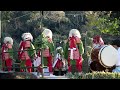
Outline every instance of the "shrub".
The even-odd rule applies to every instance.
[[[0,75],[0,79],[38,79],[34,74],[25,72],[1,72]]]
[[[92,73],[87,73],[77,74],[75,73],[71,75],[69,75],[67,76],[71,79],[120,79],[120,73],[106,72],[94,72]],[[71,78],[71,76],[72,76],[72,77]]]

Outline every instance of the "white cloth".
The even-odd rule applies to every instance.
[[[70,50],[70,59],[74,60],[73,59],[73,51],[77,49],[75,48],[70,49],[72,48],[67,49]]]
[[[41,57],[37,57],[35,61],[34,59],[33,65],[36,67],[38,67],[41,63]]]
[[[116,68],[111,71],[115,73],[120,73],[120,67],[116,67]]]
[[[52,67],[54,68],[59,58],[59,60],[61,60],[61,56],[58,52],[56,55],[55,62],[54,62]]]
[[[96,47],[102,46],[99,44],[95,44],[94,42],[93,46],[93,48]]]
[[[7,52],[5,49],[3,52]]]
[[[116,66],[120,66],[120,48],[118,48],[118,60],[116,64]]]
[[[89,57],[88,62],[89,67],[92,62],[91,58],[90,59]]]

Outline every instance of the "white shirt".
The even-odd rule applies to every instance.
[[[118,49],[118,60],[116,64],[116,66],[120,66],[120,46]]]

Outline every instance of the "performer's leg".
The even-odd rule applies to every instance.
[[[27,70],[28,72],[32,72],[32,63],[30,59],[28,59],[27,61],[26,59],[26,64]]]
[[[20,67],[20,72],[24,72],[24,69],[26,60],[21,60]]]
[[[41,73],[42,73],[42,69],[41,66],[43,65],[39,65],[37,68],[37,71]]]
[[[52,73],[52,56],[48,57],[47,58],[48,64],[47,65],[49,68],[49,72]]]
[[[81,72],[82,70],[82,60],[78,59],[77,61],[76,59],[76,68],[78,72]]]
[[[2,60],[2,68],[3,72],[5,70],[4,66],[5,68],[5,60]]]
[[[9,72],[10,71],[12,70],[12,59],[7,59],[6,62],[6,66]]]

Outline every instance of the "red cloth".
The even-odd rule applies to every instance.
[[[52,55],[50,53],[49,57],[45,57],[43,58],[47,58],[47,62],[48,62],[47,66],[49,67],[49,72],[52,72]],[[41,57],[40,52],[40,50],[39,50],[37,55],[40,57]],[[42,70],[38,65],[38,69],[40,73]],[[41,66],[41,65],[40,64],[40,66]]]
[[[25,65],[26,63],[27,70],[28,72],[32,72],[32,67],[31,69],[32,65],[31,59],[27,59]]]
[[[25,65],[25,66],[30,68],[27,68],[28,72],[32,72],[32,63],[30,58],[28,54],[28,51],[21,51],[23,48],[23,50],[27,50],[28,47],[26,47],[26,41],[22,41],[20,44],[18,55],[19,59],[22,60],[26,60]],[[21,69],[21,72],[23,72],[23,69]]]
[[[69,38],[69,48],[72,48],[70,49],[75,48],[78,50],[77,46],[76,37],[73,36]],[[78,59],[74,59],[76,63],[76,67],[79,73],[80,72],[82,71],[82,57],[79,52],[79,58]],[[71,68],[70,57],[70,52],[69,50],[68,63],[68,72],[71,72]]]
[[[31,42],[29,41],[25,41],[25,46],[26,48],[30,48],[31,44],[30,46]]]
[[[52,73],[52,56],[48,57],[46,57],[47,59],[48,64],[47,65],[49,68],[49,72]],[[39,72],[42,72],[42,68],[40,66],[42,65],[39,65],[37,69],[38,69]]]
[[[26,42],[24,41],[23,40],[20,44],[18,55],[20,60],[24,60],[23,56],[24,57],[27,59],[31,59],[30,58],[27,52],[29,51],[20,51],[23,50],[27,50],[26,46]]]
[[[93,43],[96,44],[104,45],[104,42],[102,38],[100,37],[102,36],[96,36],[94,37],[93,38]]]
[[[29,54],[24,51],[20,51],[23,49],[23,50],[27,50],[26,43],[27,42],[23,41],[20,43],[19,52],[18,53],[19,59],[24,60],[22,59],[24,54],[24,57],[29,59],[28,55]]]
[[[49,72],[52,72],[52,59],[53,61],[52,56],[51,54],[48,58],[47,56],[48,65],[47,65],[49,68]]]
[[[73,36],[69,38],[69,48],[72,48],[70,49],[75,48],[76,48],[76,41],[74,36]]]
[[[81,72],[82,70],[82,56],[80,56],[79,59],[77,59],[75,60],[76,64],[76,68],[78,72]],[[68,72],[71,72],[72,69],[70,61],[70,58],[68,58]]]
[[[49,72],[52,73],[52,60],[53,60],[52,56],[50,52],[50,50],[47,51],[49,51],[49,55],[46,57],[43,58],[47,58],[47,64],[48,62],[47,66],[49,67]],[[49,43],[52,43],[52,39],[49,37],[47,37]],[[42,68],[39,67],[42,65],[38,66],[39,73],[40,72],[42,71]],[[40,57],[41,57],[40,52],[40,50],[39,50],[37,55]]]
[[[2,68],[4,71],[4,66],[6,66],[9,72],[10,71],[12,70],[12,59],[10,57],[9,51],[8,53],[4,53],[5,50],[7,52],[9,48],[9,45],[5,44],[3,44],[2,47]],[[10,48],[11,48],[11,47],[10,46]]]
[[[10,71],[12,70],[12,59],[7,59],[6,61],[6,65],[9,72]]]
[[[62,59],[61,61],[59,58],[54,68],[57,69],[62,69],[63,65]]]

